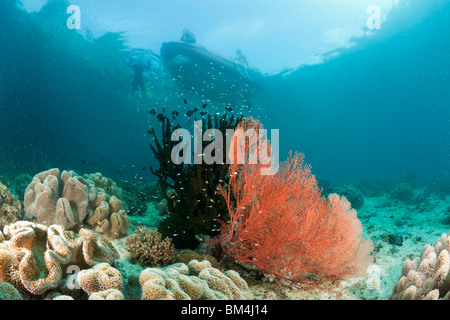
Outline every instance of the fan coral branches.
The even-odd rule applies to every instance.
[[[402,275],[393,289],[393,293],[390,299],[393,300],[435,300],[439,299],[450,300],[450,259],[449,255],[450,247],[450,235],[443,234],[439,240],[435,242],[432,246],[426,245],[423,250],[421,258],[418,257],[413,260],[406,260],[403,266]]]
[[[127,249],[130,253],[132,263],[136,261],[143,266],[160,267],[166,266],[173,263],[176,253],[174,246],[171,239],[167,237],[163,239],[161,234],[157,231],[151,231],[147,228],[141,226],[136,228],[135,233],[126,238]]]
[[[129,219],[125,211],[125,205],[120,199],[120,191],[113,181],[102,177],[99,173],[92,175],[78,176],[74,171],[63,171],[60,176],[60,169],[52,169],[36,175],[26,190],[24,202],[27,217],[36,219],[38,223],[47,225],[58,224],[68,229],[73,228],[80,228],[84,223],[92,227],[94,231],[116,238],[125,233],[129,226]]]
[[[224,253],[239,261],[254,264],[266,272],[293,281],[301,281],[303,276],[309,273],[324,276],[328,279],[334,279],[363,274],[372,260],[370,253],[372,249],[372,242],[362,238],[362,227],[355,210],[351,209],[350,204],[346,199],[335,194],[330,195],[328,199],[322,197],[315,178],[310,171],[310,167],[303,164],[303,154],[291,155],[289,160],[280,164],[279,173],[272,175],[261,175],[260,170],[264,165],[259,161],[249,162],[251,155],[260,154],[256,140],[249,139],[250,143],[238,147],[244,149],[247,161],[245,164],[231,164],[229,170],[230,179],[227,190],[220,186],[220,191],[227,201],[230,218],[228,223],[223,225],[221,233],[221,241]],[[262,127],[259,122],[250,119],[242,121],[238,127],[246,129],[255,128],[256,134]]]

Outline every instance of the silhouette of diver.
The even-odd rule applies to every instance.
[[[196,43],[196,38],[194,33],[187,29],[183,29],[183,34],[180,40],[181,41],[192,44]]]
[[[246,57],[240,49],[237,49],[235,53],[236,54],[235,59],[243,65],[247,67],[249,66],[248,61]]]
[[[132,92],[138,92],[140,88],[140,93],[147,93],[147,91],[144,80],[144,71],[151,69],[150,59],[142,53],[136,54],[130,57],[128,65],[130,67],[134,70],[134,77],[132,89]]]

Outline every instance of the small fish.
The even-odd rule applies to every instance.
[[[184,104],[187,104],[188,103],[186,99],[184,99]]]
[[[230,112],[234,110],[230,107],[225,107],[226,110]]]
[[[193,112],[191,111],[187,111],[185,115],[188,117],[192,116]]]
[[[153,109],[149,111],[150,114],[155,115],[157,111],[155,110],[157,109]]]
[[[207,104],[203,104],[202,107],[203,109],[207,107]]]
[[[152,131],[148,130],[146,133],[151,135],[152,133]]]
[[[201,117],[202,116],[204,116],[208,113],[206,112],[200,112]]]
[[[121,173],[122,171],[122,169],[120,169],[116,171],[118,172],[116,173]]]
[[[144,167],[143,166],[142,171],[145,171],[146,169],[146,167]]]
[[[159,121],[163,121],[166,117],[164,114],[160,113],[157,117]]]
[[[94,162],[87,161],[85,160],[80,161],[84,164],[90,165],[93,166],[98,166],[98,163]]]

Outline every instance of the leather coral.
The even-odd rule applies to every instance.
[[[80,176],[73,171],[64,171],[60,173],[59,169],[51,169],[35,175],[25,192],[24,202],[26,217],[35,219],[39,223],[49,226],[55,224],[71,229],[77,230],[86,224],[96,232],[101,233],[113,238],[117,238],[126,233],[129,226],[129,219],[126,213],[126,204],[120,199],[121,191],[113,181],[102,176],[98,173],[90,175]]]
[[[40,295],[51,289],[56,288],[60,283],[67,265],[91,266],[103,262],[112,263],[118,256],[117,252],[107,239],[105,239],[89,230],[81,229],[79,235],[67,231],[60,225],[47,226],[27,221],[19,221],[5,227],[0,242],[0,282],[8,282],[22,292]]]

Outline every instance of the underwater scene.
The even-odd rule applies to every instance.
[[[0,0],[0,300],[285,300],[450,300],[450,2],[446,0],[271,0]],[[206,314],[210,311],[190,306],[180,314]],[[252,308],[251,313],[267,313],[266,309]],[[236,309],[232,312],[250,315],[247,309]]]

